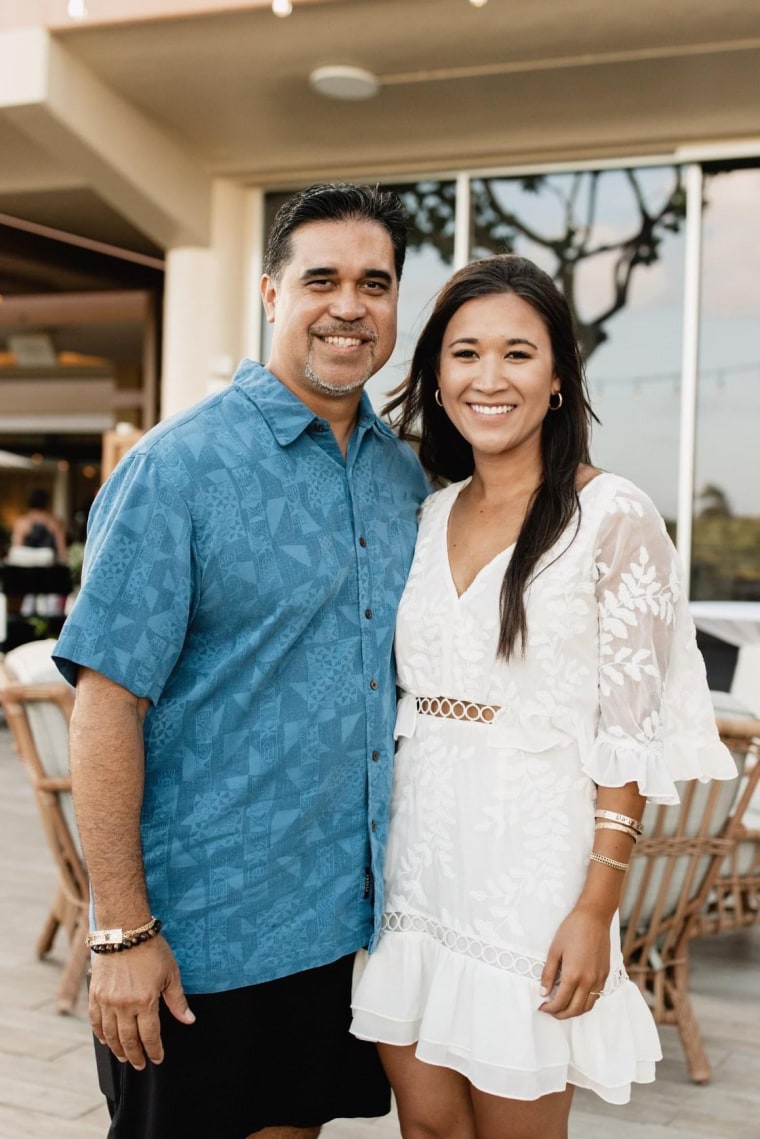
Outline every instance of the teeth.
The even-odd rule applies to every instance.
[[[336,336],[327,336],[323,338],[325,343],[339,347],[350,347],[359,346],[362,342],[361,338],[355,338]]]
[[[470,404],[471,409],[479,414],[488,415],[496,415],[503,414],[513,411],[516,405],[488,405]]]

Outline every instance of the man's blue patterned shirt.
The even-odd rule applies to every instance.
[[[345,461],[328,426],[260,365],[245,360],[230,387],[152,430],[121,462],[98,496],[91,514],[82,590],[56,647],[57,664],[72,683],[79,664],[95,670],[152,703],[145,722],[146,774],[141,831],[151,911],[161,918],[189,993],[229,990],[316,967],[375,941],[382,904],[382,870],[391,782],[395,688],[392,648],[396,609],[412,559],[418,506],[429,490],[415,455],[375,415],[365,393]]]

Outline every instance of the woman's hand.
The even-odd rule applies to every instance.
[[[539,1010],[563,1020],[590,1011],[601,993],[609,973],[610,963],[610,917],[596,908],[578,904],[562,922],[552,942],[541,978],[543,992],[550,995],[558,981],[556,990]]]

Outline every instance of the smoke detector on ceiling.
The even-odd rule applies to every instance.
[[[359,100],[371,98],[378,92],[380,85],[378,77],[368,70],[358,67],[338,65],[329,65],[314,69],[310,74],[309,79],[312,88],[320,94],[326,97],[343,100]]]

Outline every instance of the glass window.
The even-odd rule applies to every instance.
[[[406,260],[400,288],[397,345],[387,365],[370,380],[366,389],[378,411],[387,400],[388,393],[403,381],[408,370],[416,341],[429,314],[437,292],[452,273],[453,262],[456,198],[456,183],[449,181],[430,181],[387,185],[383,188],[399,193],[409,217],[409,230]]]
[[[674,533],[677,493],[684,242],[685,198],[679,166],[549,174],[515,178],[475,178],[472,182],[471,242],[473,258],[497,252],[515,252],[530,258],[551,274],[571,304],[586,357],[592,403],[602,423],[594,429],[592,456],[595,464],[632,479],[652,496]]]
[[[692,596],[696,599],[760,600],[760,320],[760,167],[705,168],[700,355],[694,518],[692,544]]]

